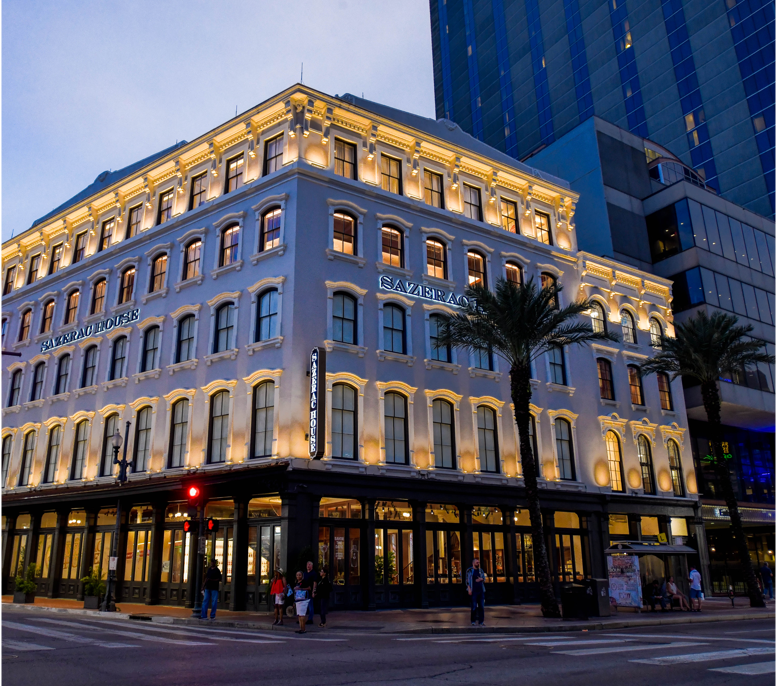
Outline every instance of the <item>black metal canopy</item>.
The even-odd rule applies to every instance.
[[[675,545],[646,543],[641,541],[619,541],[605,550],[605,554],[665,555],[683,555],[696,554],[697,550],[685,545]]]

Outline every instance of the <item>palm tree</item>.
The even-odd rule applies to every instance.
[[[542,521],[537,480],[537,468],[530,435],[531,363],[544,353],[558,346],[583,345],[596,341],[618,341],[618,337],[605,331],[594,332],[590,324],[578,321],[577,317],[591,308],[592,301],[580,299],[562,308],[558,306],[558,295],[563,288],[555,282],[540,289],[532,277],[527,283],[519,285],[499,278],[494,293],[479,284],[465,290],[470,303],[462,312],[447,316],[440,330],[439,344],[457,347],[470,352],[488,350],[505,360],[509,367],[511,396],[519,437],[521,461],[533,538],[535,567],[540,589],[542,612],[545,617],[560,617],[560,612],[553,588]]]
[[[763,342],[748,337],[754,328],[749,325],[738,325],[738,317],[715,311],[710,317],[702,310],[697,315],[676,326],[676,338],[662,338],[660,351],[641,366],[642,375],[659,372],[670,374],[673,380],[679,377],[700,383],[703,402],[708,421],[712,454],[709,458],[719,483],[728,508],[735,543],[747,586],[751,607],[764,607],[765,603],[753,569],[725,454],[721,416],[721,405],[718,380],[739,373],[758,362],[773,363],[775,358],[762,350]]]

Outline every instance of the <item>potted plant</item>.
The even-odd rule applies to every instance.
[[[81,581],[84,585],[84,609],[99,609],[100,605],[100,598],[105,594],[105,585],[96,570],[93,568],[89,575],[82,578]]]
[[[23,564],[20,562],[15,579],[15,588],[13,600],[14,603],[34,603],[37,586],[34,580],[37,574],[37,565],[33,563],[29,565],[25,573],[23,570]]]

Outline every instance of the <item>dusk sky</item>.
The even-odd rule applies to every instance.
[[[305,84],[333,95],[348,92],[429,117],[434,117],[433,82],[428,0],[331,0],[214,0],[103,2],[92,0],[4,0],[2,7],[2,240],[7,240],[90,184],[103,170],[118,169],[184,139],[190,140],[278,92],[298,81],[303,61]]]

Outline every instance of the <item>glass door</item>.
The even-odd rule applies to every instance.
[[[152,533],[150,529],[128,530],[126,541],[123,580],[121,588],[121,598],[128,602],[144,602],[148,596],[149,567]]]
[[[166,529],[163,533],[162,556],[159,595],[159,600],[164,604],[184,605],[187,599],[187,590],[192,539],[192,534],[184,532],[182,528]]]
[[[205,568],[209,567],[211,559],[215,557],[218,561],[218,566],[222,574],[222,580],[219,593],[219,603],[226,607],[231,598],[233,531],[233,526],[226,526],[223,521],[217,532],[209,536],[207,541],[205,561]]]
[[[318,558],[318,569],[326,567],[333,587],[333,591],[328,606],[333,609],[358,609],[362,607],[361,574],[361,526],[355,523],[351,526],[331,526],[324,524],[319,525]]]
[[[280,559],[282,539],[281,524],[265,523],[261,525],[250,525],[248,532],[248,562],[246,596],[246,608],[250,610],[269,610],[271,601],[269,591],[275,570],[282,568]],[[283,569],[288,583],[293,582],[293,578],[289,579],[289,572]]]
[[[79,568],[83,536],[83,532],[74,532],[65,534],[65,539],[59,595],[62,597],[74,597],[77,595],[79,583]]]

